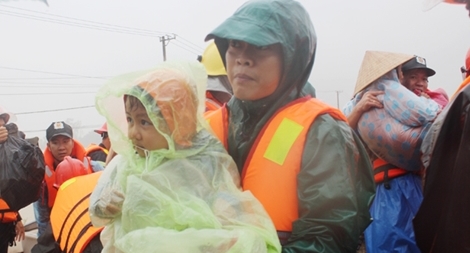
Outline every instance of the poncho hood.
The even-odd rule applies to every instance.
[[[136,97],[143,105],[157,131],[165,137],[169,145],[168,149],[149,151],[150,157],[147,157],[153,165],[157,165],[166,158],[186,157],[198,152],[198,143],[193,143],[193,138],[207,124],[203,118],[205,89],[207,81],[207,75],[202,64],[195,62],[170,62],[164,63],[153,69],[131,73],[119,76],[106,83],[97,94],[96,101],[97,110],[106,118],[109,136],[115,151],[131,160],[137,159],[134,146],[128,137],[128,129],[124,105],[126,95]]]

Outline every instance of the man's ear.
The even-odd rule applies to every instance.
[[[47,142],[47,148],[50,149],[50,142]]]

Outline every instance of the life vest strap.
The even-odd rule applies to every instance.
[[[410,172],[395,166],[380,159],[376,159],[373,163],[374,169],[374,179],[376,183],[376,184],[383,183],[385,188],[387,189],[391,189],[391,187],[389,181],[394,178],[405,175],[406,174]]]

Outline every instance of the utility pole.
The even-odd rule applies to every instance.
[[[337,103],[337,108],[340,109],[339,104],[339,93],[343,92],[340,90],[336,90],[335,93],[336,91],[336,95],[337,99],[336,97]]]
[[[169,41],[176,38],[176,36],[170,37],[169,35],[165,35],[160,37],[160,42],[162,42],[163,57],[163,61],[166,61],[166,45],[168,45]]]

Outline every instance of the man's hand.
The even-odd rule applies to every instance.
[[[16,233],[15,240],[18,241],[24,240],[25,236],[25,231],[24,226],[22,222],[23,221],[18,221],[16,224],[15,231]]]
[[[8,137],[8,130],[3,126],[1,126],[0,129],[0,143],[2,143],[6,141]]]

